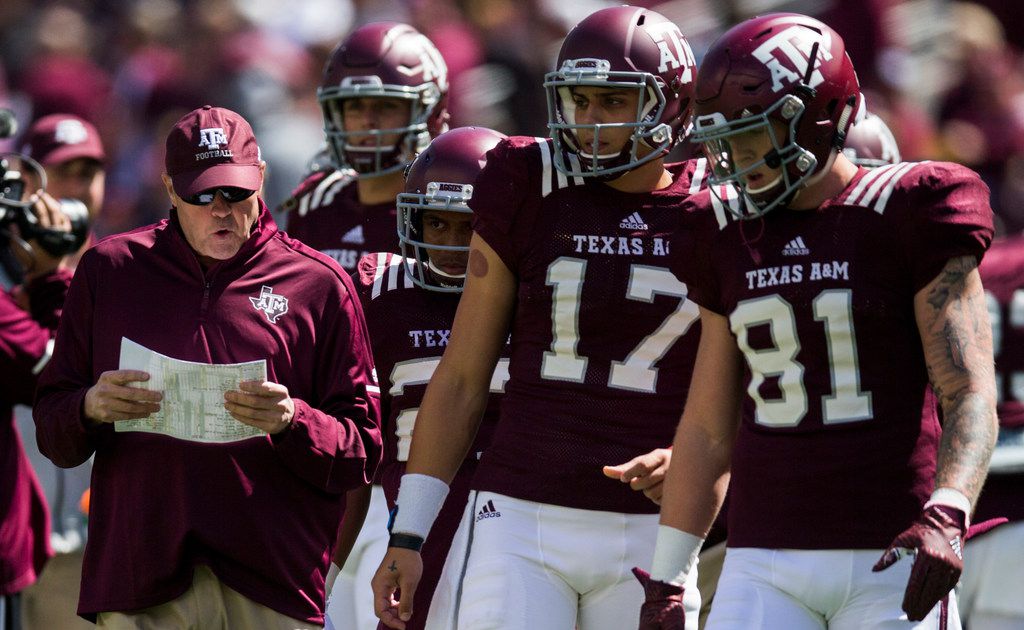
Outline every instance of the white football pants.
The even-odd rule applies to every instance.
[[[387,526],[389,515],[386,498],[381,486],[374,485],[366,517],[352,550],[336,580],[327,602],[327,627],[339,630],[376,630],[379,621],[375,615],[373,603],[373,595],[370,583],[387,550],[388,537]]]
[[[576,509],[521,500],[489,492],[473,492],[451,549],[428,616],[426,630],[620,630],[636,628],[644,593],[630,569],[635,566],[650,568],[657,530],[658,514],[639,515]],[[695,568],[688,577],[684,597],[687,614],[687,630],[696,630],[700,600]]]
[[[958,594],[961,605],[961,618],[970,630],[1019,630],[1024,627],[1024,522],[1012,522],[1004,525],[969,542],[964,550],[964,568]]]
[[[872,567],[885,550],[777,550],[754,548],[728,548],[706,630],[937,630],[941,629],[959,630],[960,625],[954,593],[949,594],[947,614],[949,626],[941,624],[942,605],[938,605],[921,622],[909,622],[901,607],[912,564],[910,557],[905,557],[884,571],[873,573]]]

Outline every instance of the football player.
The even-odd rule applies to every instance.
[[[317,95],[322,108],[327,146],[333,165],[307,177],[280,209],[287,212],[287,233],[334,258],[346,270],[353,273],[360,257],[372,252],[397,252],[395,196],[403,190],[403,170],[427,144],[447,127],[447,66],[431,40],[409,25],[392,22],[374,22],[356,29],[330,54]]]
[[[962,566],[962,544],[995,440],[996,422],[991,333],[977,266],[994,233],[987,186],[967,167],[942,162],[900,163],[869,170],[853,165],[840,150],[862,99],[854,69],[838,34],[818,20],[795,14],[773,14],[747,20],[721,35],[703,58],[696,89],[694,142],[702,142],[713,172],[708,188],[683,203],[689,222],[674,241],[674,269],[701,308],[702,334],[691,389],[679,428],[665,490],[653,568],[640,625],[644,629],[681,627],[685,575],[729,486],[728,550],[707,628],[944,628],[958,625],[952,593]]]
[[[986,482],[978,501],[974,521],[995,517],[1008,517],[1010,523],[970,541],[959,592],[961,618],[970,630],[1007,630],[1024,627],[1024,532],[1024,270],[1024,232],[995,240],[980,268],[990,312],[997,374],[998,410],[1000,425],[999,436]]]
[[[306,178],[281,209],[287,211],[287,232],[294,237],[334,258],[346,271],[355,272],[359,258],[371,252],[398,252],[395,198],[403,189],[403,170],[427,144],[447,127],[447,66],[431,40],[407,24],[376,21],[354,30],[330,55],[318,91],[331,166]],[[378,625],[373,613],[369,580],[386,545],[387,502],[379,485],[349,492],[345,517],[338,540],[328,584],[330,620],[336,627],[369,630]]]
[[[375,608],[387,627],[404,628],[423,582],[419,549],[447,495],[455,472],[471,447],[496,363],[510,333],[510,375],[493,439],[478,465],[469,501],[431,605],[426,627],[522,630],[620,630],[632,624],[644,593],[631,574],[633,563],[651,558],[663,475],[677,413],[682,409],[699,333],[696,307],[667,267],[668,243],[680,220],[679,203],[700,187],[705,161],[665,165],[665,155],[680,138],[688,119],[695,71],[692,54],[678,27],[659,13],[622,5],[589,15],[564,38],[555,71],[546,76],[551,138],[511,137],[493,149],[473,190],[474,229],[466,283],[447,349],[423,397],[387,553],[374,579]],[[700,607],[696,588],[686,602],[693,611]]]
[[[857,121],[851,126],[846,138],[843,152],[853,164],[871,169],[889,164],[895,164],[902,161],[896,141],[890,129],[880,117],[871,113],[866,113],[862,120]]]
[[[357,290],[367,315],[376,367],[382,383],[381,403],[385,437],[385,453],[380,476],[390,507],[395,505],[422,396],[447,344],[466,273],[471,233],[471,211],[467,205],[473,194],[473,184],[490,149],[506,136],[486,128],[463,127],[439,135],[410,166],[404,192],[398,196],[398,231],[403,254],[373,253],[360,260],[357,276]],[[481,425],[471,448],[455,474],[448,497],[421,550],[423,561],[423,579],[415,594],[415,613],[406,625],[406,629],[423,629],[430,601],[469,494],[469,484],[481,453],[487,446],[497,418],[499,394],[508,378],[508,358],[501,358],[489,383],[490,395]]]

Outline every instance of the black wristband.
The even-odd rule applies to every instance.
[[[402,548],[418,552],[420,551],[424,542],[424,538],[415,535],[399,533],[395,534],[390,535],[388,547]]]

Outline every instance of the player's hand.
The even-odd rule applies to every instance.
[[[685,615],[683,603],[683,586],[673,584],[651,579],[649,574],[640,568],[634,567],[632,572],[644,589],[645,600],[641,607],[638,630],[685,630]]]
[[[159,411],[162,392],[130,386],[130,383],[147,381],[151,378],[148,373],[135,370],[110,370],[102,373],[96,383],[87,390],[84,402],[84,413],[86,418],[94,423],[108,423],[124,420],[144,418]]]
[[[294,402],[289,396],[287,386],[267,381],[240,381],[238,390],[227,390],[224,395],[225,401],[224,406],[231,416],[242,423],[255,427],[269,434],[278,434],[289,426],[295,414]]]
[[[422,576],[423,566],[420,553],[409,549],[389,547],[385,556],[371,582],[374,598],[375,615],[388,627],[403,630],[413,613],[413,598],[419,582]],[[396,599],[396,592],[399,592],[400,598]]]
[[[902,607],[912,622],[924,619],[937,603],[947,596],[956,584],[963,568],[962,547],[964,540],[966,517],[962,510],[945,505],[932,505],[923,510],[919,518],[905,531],[897,536],[874,566],[873,571],[881,571],[896,563],[903,555],[914,554],[913,565],[904,596]]]
[[[607,477],[619,480],[624,483],[629,483],[632,490],[641,491],[656,504],[660,505],[664,484],[664,480],[671,460],[672,450],[659,448],[636,457],[629,461],[619,465],[603,467],[603,472]]]

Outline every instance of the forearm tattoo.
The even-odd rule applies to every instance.
[[[926,306],[918,314],[929,377],[943,413],[943,432],[939,448],[935,487],[950,487],[964,492],[973,503],[981,490],[996,437],[997,428],[992,339],[987,309],[975,259],[971,255],[950,260],[926,295]]]

